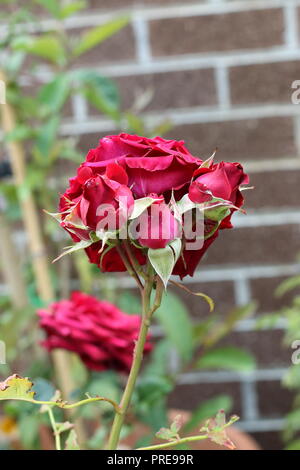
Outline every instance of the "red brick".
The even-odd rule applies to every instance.
[[[234,288],[232,281],[225,281],[223,282],[205,282],[189,284],[188,288],[194,292],[202,292],[210,296],[215,301],[215,311],[224,314],[235,307]],[[195,321],[201,321],[209,315],[209,307],[206,301],[179,288],[172,287],[172,291],[187,305],[190,314]]]
[[[172,129],[166,136],[177,139],[184,139],[188,148],[196,155],[205,157],[209,156],[216,147],[220,148],[216,158],[221,160],[236,161],[256,160],[282,157],[295,156],[296,152],[294,137],[293,120],[289,117],[274,117],[270,118],[255,119],[197,124],[192,124],[182,125]]]
[[[150,31],[152,47],[154,56],[221,51],[228,51],[240,49],[266,48],[283,44],[283,15],[281,9],[267,9],[263,10],[255,10],[243,12],[237,12],[225,14],[194,17],[153,20],[150,24]]]
[[[211,245],[200,265],[200,270],[204,269],[203,265],[211,264],[215,265],[219,264],[238,265],[248,264],[249,265],[266,263],[270,264],[291,263],[295,262],[296,253],[300,251],[300,225],[281,225],[279,226],[270,226],[237,228],[229,230],[223,230],[216,241]]]
[[[99,140],[106,135],[108,135],[116,132],[111,131],[113,132],[108,132],[104,134],[102,133],[98,133],[84,134],[80,136],[78,144],[79,148],[83,155],[83,159],[84,159],[89,150],[98,146]]]
[[[285,388],[283,386],[280,381],[267,381],[265,382],[258,382],[257,386],[257,390],[259,402],[259,409],[260,415],[264,418],[279,418],[291,411],[293,404],[294,394]]]
[[[276,432],[268,432],[264,431],[258,432],[252,433],[251,432],[251,436],[258,442],[262,449],[263,450],[283,450],[284,446],[282,438],[282,434],[280,431]]]
[[[286,170],[282,171],[278,171],[254,173],[250,174],[250,182],[255,188],[254,190],[250,190],[245,193],[247,208],[264,209],[277,207],[286,208],[292,207],[299,208],[300,194],[300,187],[299,183],[300,179],[300,170]]]
[[[136,99],[145,93],[150,91],[152,97],[148,104],[142,111],[155,110],[165,110],[169,108],[177,108],[197,106],[211,106],[217,104],[217,99],[214,78],[214,73],[212,69],[203,69],[203,70],[160,73],[121,77],[116,79],[116,83],[119,85],[122,99],[122,108],[127,109],[131,108]],[[97,113],[91,106],[91,114]]]
[[[291,103],[291,98],[292,92],[291,85],[294,80],[300,79],[300,64],[298,60],[293,62],[284,62],[268,64],[258,64],[231,68],[230,73],[231,99],[233,104],[253,104],[269,102],[280,103]]]
[[[131,6],[137,7],[140,6],[150,6],[154,5],[157,6],[161,6],[177,4],[182,2],[179,0],[89,0],[89,8],[94,9],[106,9],[125,8]],[[204,0],[199,0],[202,1]]]
[[[76,66],[81,66],[86,65],[98,67],[104,62],[109,63],[117,61],[121,62],[135,59],[135,43],[133,31],[131,25],[128,25],[114,35],[81,56],[74,64]],[[70,33],[78,40],[79,35],[89,30],[90,28],[86,29],[77,29]]]
[[[300,293],[297,289],[293,290],[280,297],[275,295],[275,291],[282,282],[288,278],[286,277],[274,277],[270,278],[262,278],[252,279],[250,282],[251,287],[252,297],[258,304],[258,312],[269,313],[278,311],[282,308],[291,304],[295,295]]]
[[[169,397],[168,404],[170,408],[189,410],[195,410],[202,402],[213,398],[214,396],[227,394],[233,398],[233,407],[231,412],[240,416],[242,413],[242,409],[240,391],[240,384],[236,382],[237,383],[204,383],[189,385],[178,385],[173,393]]]
[[[268,368],[277,367],[285,367],[290,365],[291,361],[291,351],[283,345],[283,332],[280,330],[258,330],[260,331],[238,332],[234,332],[230,334],[220,342],[218,343],[218,347],[227,346],[233,346],[245,349],[251,353],[256,359],[258,367]]]

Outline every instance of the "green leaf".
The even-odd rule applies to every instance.
[[[209,219],[210,220],[218,222],[221,221],[230,214],[230,209],[225,205],[221,205],[221,204],[211,209],[206,209],[205,212],[205,217]]]
[[[197,367],[201,368],[216,369],[225,369],[237,371],[252,371],[256,365],[254,357],[248,352],[239,348],[230,346],[226,347],[210,350],[205,353],[197,362]]]
[[[225,410],[219,410],[215,417],[210,419],[206,422],[205,426],[200,429],[200,432],[206,433],[207,437],[213,442],[226,447],[231,450],[233,450],[236,448],[235,445],[228,436],[226,432],[226,428],[236,422],[239,418],[236,416],[231,417],[228,423],[226,421],[225,414]]]
[[[82,0],[81,1],[79,0],[80,1],[75,1],[71,3],[67,4],[61,8],[59,15],[60,19],[64,19],[82,10],[87,7],[87,5],[86,1]]]
[[[227,395],[220,395],[215,397],[200,404],[200,405],[193,413],[190,419],[184,427],[184,431],[187,432],[191,431],[204,421],[217,414],[218,410],[223,409],[228,413],[232,407],[232,398]]]
[[[188,194],[186,194],[177,202],[177,206],[180,214],[182,215],[187,212],[197,207],[197,205],[192,201],[190,199]]]
[[[282,296],[291,290],[296,289],[294,288],[300,287],[300,275],[296,275],[298,276],[295,276],[286,280],[280,284],[277,288],[275,292],[276,297],[280,297]]]
[[[60,117],[55,115],[46,122],[43,126],[39,128],[39,131],[35,142],[35,146],[40,156],[45,158],[49,157],[51,151],[56,141],[56,137],[60,121]]]
[[[149,248],[148,253],[148,257],[151,264],[155,271],[163,281],[165,288],[166,288],[169,279],[171,275],[176,262],[175,258],[174,253],[171,247],[167,245],[165,248],[157,249],[153,249]]]
[[[291,390],[296,390],[300,388],[300,365],[292,365],[288,370],[283,379],[283,385],[287,388]]]
[[[169,360],[170,352],[172,346],[168,340],[163,339],[156,344],[150,356],[149,360],[145,366],[142,373],[142,377],[153,376],[157,377],[160,376],[166,377],[168,374],[168,364]]]
[[[118,402],[120,398],[120,390],[118,386],[116,379],[113,375],[109,377],[109,374],[105,375],[101,374],[99,378],[92,381],[87,388],[88,394],[94,396],[98,396],[100,391],[102,396],[107,396],[116,402]],[[103,411],[111,411],[111,405],[102,400],[102,405],[101,407]],[[92,411],[95,416],[95,410],[99,409],[98,402],[94,405],[89,405],[91,409],[86,411]]]
[[[12,48],[15,50],[22,50],[28,53],[35,55],[59,65],[63,65],[65,62],[65,53],[64,49],[62,45],[56,36],[50,34],[46,34],[37,38],[26,36],[28,37],[19,37],[15,39],[12,43]]]
[[[217,149],[216,149],[211,156],[207,159],[201,164],[200,168],[208,168],[213,164],[214,158],[216,154]]]
[[[143,120],[139,117],[129,111],[124,113],[124,116],[127,122],[127,129],[130,133],[134,133],[140,135],[145,135],[146,133],[145,126]]]
[[[36,400],[47,401],[51,400],[55,393],[55,387],[47,380],[41,377],[39,377],[34,379],[35,398]]]
[[[88,240],[81,240],[81,241],[69,247],[66,247],[64,252],[54,260],[53,259],[53,263],[57,261],[67,254],[70,254],[76,251],[87,248],[88,247],[94,243],[94,241]]]
[[[129,314],[136,314],[141,311],[141,303],[139,298],[128,291],[124,291],[117,295],[116,302],[117,306],[123,311]]]
[[[111,79],[97,73],[96,71],[88,69],[83,69],[72,72],[72,76],[75,82],[83,85],[82,90],[86,98],[90,103],[93,106],[101,112],[109,115],[114,119],[118,119],[120,116],[120,97],[118,88],[115,82]]]
[[[27,139],[33,136],[34,132],[33,128],[28,126],[24,124],[21,124],[16,126],[13,130],[5,135],[4,141],[8,142],[15,141],[19,141]]]
[[[152,129],[151,128],[151,133],[150,138],[151,136],[155,137],[158,136],[162,136],[168,132],[173,128],[173,124],[172,121],[168,120],[164,120]]]
[[[68,97],[70,93],[70,76],[67,74],[59,74],[55,79],[43,86],[40,90],[38,96],[38,101],[46,108],[47,112],[57,112],[61,109]]]
[[[121,17],[104,24],[92,29],[86,33],[83,34],[78,45],[77,45],[73,51],[74,56],[79,56],[84,53],[101,43],[107,39],[112,36],[127,25],[129,20],[128,17]]]
[[[64,19],[81,10],[86,8],[87,4],[84,0],[79,1],[75,1],[71,3],[68,3],[64,6],[63,2],[60,2],[56,0],[35,0],[35,2],[41,5],[50,13],[57,19]]]
[[[159,376],[151,376],[147,375],[142,377],[137,386],[136,390],[138,397],[138,404],[146,404],[151,408],[157,404],[160,399],[166,397],[171,391],[173,387],[170,379],[161,375]]]
[[[33,400],[35,394],[32,390],[33,383],[27,378],[23,378],[15,374],[6,379],[4,382],[0,382],[0,400],[9,400],[13,399],[24,400]]]
[[[39,423],[38,416],[34,414],[24,414],[20,416],[19,425],[19,429],[20,433],[21,441],[24,447],[28,449],[32,447],[38,437],[39,429]]]
[[[171,429],[165,428],[161,428],[155,435],[156,437],[160,439],[169,441],[176,440],[176,433],[174,433]]]
[[[80,450],[80,448],[78,442],[76,433],[74,429],[72,429],[69,434],[68,438],[67,438],[65,446],[65,450]]]
[[[181,428],[183,423],[181,415],[176,415],[173,421],[170,426],[170,430],[175,433],[177,433],[179,432]]]
[[[288,434],[290,439],[292,435],[300,430],[300,409],[295,409],[295,410],[287,414],[286,419],[286,429],[285,431],[287,435]]]
[[[74,425],[71,423],[67,421],[66,422],[60,423],[56,423],[56,433],[59,434],[60,434],[67,431],[71,429],[73,429]]]
[[[260,315],[255,324],[255,328],[259,330],[270,329],[271,329],[275,328],[278,323],[282,320],[282,316],[280,312],[275,314],[270,314]]]
[[[179,298],[171,292],[167,292],[164,296],[160,308],[156,311],[156,315],[162,328],[167,338],[176,349],[182,358],[184,360],[188,361],[192,356],[194,347],[192,322],[191,322],[187,308]]]
[[[115,83],[110,79],[102,76],[98,76],[89,84],[85,90],[85,95],[87,99],[91,104],[93,106],[101,112],[110,115],[114,120],[119,118],[120,99],[118,89]]]
[[[300,439],[297,439],[288,444],[285,448],[285,450],[300,450]]]
[[[5,68],[7,73],[13,75],[18,72],[22,65],[25,59],[26,54],[22,51],[17,51],[15,52],[11,52],[5,61]]]
[[[60,16],[60,8],[59,1],[57,0],[35,0],[36,3],[42,6],[50,13],[56,18],[59,18]]]
[[[157,199],[150,197],[143,197],[145,198],[141,198],[134,201],[134,206],[131,214],[129,218],[131,220],[133,220],[137,218],[158,199]]]
[[[173,250],[175,263],[176,263],[181,253],[182,246],[182,242],[179,238],[172,241],[168,244],[172,249]]]
[[[219,322],[213,326],[209,334],[206,335],[203,342],[205,347],[210,347],[217,343],[221,339],[232,330],[237,322],[253,313],[257,305],[253,302],[236,308],[231,311],[225,316],[219,318]]]

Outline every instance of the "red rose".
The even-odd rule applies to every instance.
[[[126,134],[121,134],[117,136],[108,136],[100,140],[99,146],[89,151],[85,161],[78,170],[77,177],[70,179],[70,186],[61,198],[60,205],[60,211],[63,219],[61,224],[70,234],[74,241],[89,240],[89,232],[95,229],[100,218],[96,216],[96,208],[99,203],[113,202],[118,207],[117,193],[115,188],[111,188],[112,182],[118,182],[122,190],[132,191],[128,196],[129,209],[132,203],[131,194],[136,198],[140,198],[152,193],[160,194],[164,193],[167,198],[171,197],[172,190],[181,194],[188,186],[195,171],[203,161],[193,157],[185,147],[183,141],[166,140],[159,137],[152,139]],[[115,248],[102,256],[99,252],[101,248],[101,242],[97,242],[85,249],[90,261],[96,264],[105,272],[118,272],[127,270]],[[139,262],[144,265],[147,259],[142,252],[133,247]],[[89,231],[79,227],[80,225],[88,225]],[[164,245],[164,240],[160,243]]]
[[[84,240],[89,240],[89,235],[91,231],[96,231],[99,227],[99,223],[101,229],[105,228],[105,222],[109,216],[111,221],[115,223],[115,228],[118,228],[126,222],[134,201],[131,191],[127,185],[128,178],[123,168],[116,164],[110,163],[107,167],[103,175],[94,174],[90,168],[79,167],[77,177],[70,179],[70,185],[60,200],[60,210],[62,217],[61,225],[69,232],[75,241]],[[103,221],[104,227],[101,227],[101,221]]]
[[[147,249],[169,249],[169,244],[181,236],[178,220],[185,211],[197,210],[192,203],[204,203],[204,239],[202,248],[189,249],[190,241],[188,236],[182,239],[182,246],[178,240],[172,247],[178,259],[172,273],[182,276],[193,275],[197,265],[209,246],[217,237],[220,229],[232,227],[230,219],[233,211],[242,206],[243,202],[240,185],[248,183],[248,178],[240,164],[223,162],[207,166],[202,160],[191,155],[182,141],[165,140],[159,137],[151,139],[134,135],[122,134],[101,139],[98,147],[89,151],[85,161],[78,170],[77,177],[70,180],[70,187],[61,198],[60,209],[63,227],[68,230],[75,241],[88,240],[84,247],[91,262],[98,265],[103,271],[117,272],[126,270],[117,247],[112,245],[103,251],[102,237],[96,226],[107,219],[97,212],[98,205],[107,204],[111,206],[113,214],[119,217],[121,223],[116,228],[128,222],[132,211],[136,214],[135,207],[143,207],[130,226],[143,219],[142,232],[135,237],[136,242],[131,244],[131,249],[140,265],[145,265],[148,257]],[[151,211],[157,207],[162,208],[162,216],[156,220]],[[191,229],[198,217],[192,219],[196,214],[192,212],[192,217],[189,223]],[[198,234],[196,240],[201,242],[203,234]],[[159,200],[148,203],[149,197]],[[183,204],[183,208],[177,205],[179,201]],[[120,201],[124,196],[126,203]],[[122,236],[120,240],[116,240],[115,244],[121,242]],[[101,230],[107,229],[106,224]]]
[[[103,272],[125,272],[126,268],[118,253],[117,249],[114,247],[109,250],[106,254],[104,252],[102,257],[100,253],[102,242],[95,242],[85,250],[90,262],[97,265]],[[145,265],[147,261],[145,254],[139,249],[132,245],[131,249],[140,265]]]
[[[244,199],[239,188],[242,185],[249,183],[249,177],[244,172],[242,165],[238,163],[224,162],[212,165],[210,168],[200,168],[195,173],[196,178],[190,186],[189,191],[189,197],[193,202],[200,203],[208,201],[213,197],[223,199],[230,202],[239,209],[243,205]],[[231,214],[222,221],[220,228],[231,228],[232,226],[230,220],[233,210],[232,208]]]
[[[193,173],[201,165],[202,160],[191,155],[189,151],[185,148],[183,141],[167,140],[157,137],[152,139],[123,133],[124,134],[109,136],[101,139],[98,147],[89,151],[83,166],[92,169],[95,173],[100,174],[104,173],[109,162],[116,162],[123,167],[128,175],[129,180],[128,184],[131,188],[135,198],[141,198],[151,193],[162,194],[168,193],[172,190],[178,190],[190,183]]]
[[[57,348],[64,349],[77,353],[88,368],[99,371],[113,369],[125,373],[129,372],[133,357],[134,343],[137,338],[141,320],[138,315],[128,315],[118,309],[115,305],[95,298],[80,292],[74,292],[69,300],[63,300],[51,304],[47,310],[39,310],[40,325],[46,332],[46,340],[41,344],[50,351]],[[148,341],[144,352],[149,352],[152,347]]]
[[[156,249],[165,248],[168,243],[180,236],[180,229],[178,221],[175,218],[167,204],[165,202],[163,197],[161,197],[155,201],[148,210],[137,219],[136,223],[140,225],[141,228],[141,232],[138,237],[138,241],[141,246]],[[156,195],[150,195],[155,198],[159,197]]]

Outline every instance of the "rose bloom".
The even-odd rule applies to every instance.
[[[104,174],[99,175],[88,168],[80,167],[75,178],[70,178],[70,185],[66,192],[60,199],[60,204],[59,208],[63,218],[61,225],[70,233],[74,241],[88,240],[90,231],[96,231],[98,225],[107,215],[109,211],[116,222],[116,229],[126,221],[128,216],[133,205],[134,201],[131,191],[128,187],[128,178],[124,170],[118,164],[110,163],[106,168]],[[126,201],[126,207],[122,206],[122,201]],[[104,208],[101,212],[98,211],[99,206]],[[109,207],[108,211],[104,211],[105,207]]]
[[[141,317],[137,315],[129,315],[121,311],[114,305],[105,301],[100,301],[94,297],[80,292],[73,292],[70,299],[52,303],[48,308],[39,310],[40,326],[46,333],[46,338],[42,344],[48,351],[59,348],[77,353],[86,366],[90,369],[98,371],[113,369],[120,372],[129,373],[132,362],[135,340],[137,339],[141,321]],[[144,352],[148,353],[152,347],[148,339]]]
[[[138,239],[141,249],[131,245],[139,264],[144,265],[147,260],[145,248],[163,248],[176,237],[178,230],[177,223],[166,205],[173,194],[175,200],[179,201],[185,194],[189,194],[191,201],[200,203],[210,201],[212,196],[224,199],[230,202],[238,209],[243,205],[243,198],[240,191],[240,185],[248,183],[248,178],[240,164],[223,162],[205,167],[201,167],[203,161],[189,152],[182,141],[166,140],[159,137],[149,138],[121,133],[123,134],[108,136],[101,139],[98,146],[88,152],[85,162],[80,166],[77,176],[70,180],[70,186],[61,198],[60,207],[63,227],[71,233],[72,238],[76,241],[85,237],[87,233],[79,226],[73,229],[74,220],[79,220],[88,226],[88,230],[94,230],[99,220],[96,214],[96,203],[113,201],[116,212],[120,213],[118,193],[128,194],[127,210],[131,209],[133,200],[154,195],[160,198],[166,214],[156,228],[160,235],[157,239],[152,239],[147,234]],[[232,227],[230,220],[235,209],[231,209],[230,213],[214,231],[215,222],[205,219],[205,235],[209,235],[200,250],[183,250],[182,254],[172,272],[182,277],[193,274],[199,262],[209,246],[218,236],[219,230]],[[111,249],[103,255],[100,252],[103,243],[99,241],[85,249],[91,263],[97,264],[104,271],[120,272],[126,270],[116,248]],[[163,235],[161,224],[165,222],[170,226],[169,237]],[[97,182],[108,186],[110,191],[93,189]],[[149,214],[148,223],[149,230],[155,224]],[[70,207],[74,208],[71,215],[63,212]]]
[[[167,196],[172,190],[178,192],[190,183],[193,174],[201,164],[202,160],[193,156],[186,148],[183,141],[168,140],[158,137],[152,139],[123,133],[119,135],[108,136],[100,140],[98,147],[89,151],[83,166],[92,169],[95,173],[100,174],[105,173],[107,165],[113,162],[118,164],[125,170],[128,177],[128,186],[132,188],[132,191],[135,198],[147,197],[150,193]]]
[[[167,204],[165,202],[163,196],[159,197],[155,194],[151,194],[155,201],[148,210],[143,213],[135,222],[139,225],[140,231],[138,241],[141,246],[155,249],[165,248],[169,242],[180,236],[180,227],[178,222],[175,218]]]

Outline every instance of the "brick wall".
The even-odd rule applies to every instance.
[[[124,107],[129,106],[139,91],[152,90],[153,98],[144,110],[145,117],[151,124],[168,117],[174,125],[167,137],[185,139],[194,154],[208,157],[215,146],[219,147],[218,159],[243,161],[256,190],[247,194],[248,217],[236,216],[236,230],[223,233],[211,248],[195,277],[188,281],[215,298],[219,311],[227,310],[238,304],[243,304],[254,298],[259,302],[259,314],[270,312],[289,299],[274,300],[273,291],[280,281],[300,271],[296,261],[296,254],[300,249],[299,203],[300,151],[300,107],[291,103],[291,83],[300,78],[300,0],[187,0],[183,2],[172,0],[91,0],[91,11],[69,21],[68,25],[75,33],[108,18],[117,11],[129,9],[132,14],[131,24],[111,39],[88,54],[84,63],[99,68],[102,73],[115,78],[120,85]],[[179,378],[178,388],[170,400],[170,405],[191,407],[215,393],[231,393],[235,400],[234,412],[241,416],[240,426],[253,434],[265,448],[279,449],[283,415],[291,406],[291,395],[280,388],[280,380],[290,360],[290,353],[281,347],[282,330],[278,328],[270,332],[254,332],[255,319],[241,322],[226,342],[245,346],[257,355],[259,369],[248,376],[229,372],[187,372]],[[94,113],[81,98],[75,97],[62,130],[66,134],[80,135],[82,150],[86,151],[98,141],[99,135],[115,131],[114,126],[109,120]],[[185,297],[196,320],[203,305]]]

